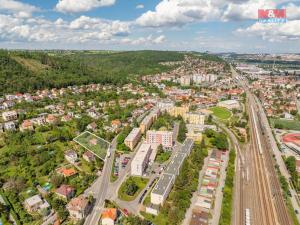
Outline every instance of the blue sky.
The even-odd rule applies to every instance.
[[[171,50],[185,50],[223,52],[233,51],[243,53],[260,53],[267,52],[271,53],[300,52],[300,2],[287,0],[156,0],[33,0],[0,0],[0,48],[57,49],[101,49],[124,50],[154,49]],[[274,8],[286,8],[288,22],[283,24],[262,24],[257,21],[257,9],[272,9]]]

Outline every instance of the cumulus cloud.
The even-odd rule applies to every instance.
[[[129,35],[130,31],[130,25],[126,22],[107,20],[82,16],[71,21],[66,21],[60,18],[54,21],[49,20],[37,17],[38,18],[19,18],[12,15],[8,15],[0,14],[0,39],[12,41],[25,41],[48,42],[80,42],[97,41],[110,40],[116,37]]]
[[[216,0],[163,0],[156,6],[155,11],[148,11],[140,16],[137,20],[137,23],[142,26],[156,27],[165,26],[179,26],[200,20],[203,21],[218,17],[220,14],[220,10],[216,5],[219,0],[215,1]]]
[[[141,37],[137,39],[133,39],[125,38],[120,41],[120,43],[124,44],[137,45],[145,45],[162,44],[164,41],[165,43],[166,37],[163,35],[161,35],[157,37],[152,37],[154,36],[150,35],[146,37]]]
[[[0,11],[3,11],[13,13],[16,15],[14,16],[23,17],[30,17],[33,12],[39,11],[40,10],[36,7],[32,5],[13,0],[0,0]]]
[[[53,21],[39,17],[31,18],[20,18],[13,15],[8,15],[0,14],[0,40],[4,41],[48,43],[66,43],[70,44],[87,43],[97,43],[113,45],[131,45],[136,46],[143,45],[148,46],[163,44],[167,38],[163,35],[155,36],[151,35],[134,39],[123,36],[128,36],[130,33],[131,22],[124,22],[116,20],[108,20],[84,16],[81,16],[71,21],[67,21],[61,18],[59,18]]]
[[[300,18],[300,6],[298,6],[292,3],[289,3],[286,7],[287,19],[292,20],[299,20]]]
[[[300,20],[296,20],[292,21],[288,21],[287,23],[279,24],[270,24],[256,23],[244,29],[241,28],[236,31],[239,34],[247,35],[258,36],[262,37],[263,40],[267,40],[273,42],[279,42],[289,40],[300,40]]]
[[[235,21],[257,19],[257,15],[258,9],[268,9],[277,8],[288,2],[288,0],[161,0],[155,8],[155,10],[150,10],[142,14],[136,21],[140,26],[150,27],[181,26],[189,23],[211,21]],[[291,19],[298,18],[300,14],[298,12],[299,8],[292,4],[287,7],[291,15]]]
[[[114,5],[116,0],[59,0],[55,7],[57,11],[65,13],[73,13],[84,12],[89,11],[95,8],[109,6]]]

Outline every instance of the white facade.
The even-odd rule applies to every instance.
[[[162,175],[157,183],[151,193],[151,203],[157,205],[163,205],[164,202],[168,196],[175,181],[175,176],[170,174],[162,174]]]
[[[185,113],[183,117],[183,118],[185,121],[186,122],[192,124],[200,125],[204,125],[205,119],[205,115],[201,113],[196,113],[188,112],[190,113]]]
[[[240,105],[238,101],[236,100],[225,100],[227,101],[222,101],[217,104],[217,106],[224,107],[230,110],[235,109],[241,108],[240,107]]]
[[[16,111],[6,111],[8,112],[3,112],[2,115],[3,119],[5,122],[8,121],[16,120],[17,119],[17,115]]]
[[[191,76],[182,76],[180,79],[180,84],[183,86],[189,86],[191,83]]]
[[[161,101],[157,103],[157,107],[163,112],[163,111],[167,111],[176,105],[175,104],[173,101]]]
[[[151,145],[149,144],[143,143],[137,151],[136,155],[135,156],[132,161],[131,166],[131,175],[136,176],[142,176],[149,162],[149,158],[151,154]]]

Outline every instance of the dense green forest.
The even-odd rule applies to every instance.
[[[67,51],[63,52],[27,51],[12,51],[0,50],[0,94],[16,92],[29,92],[37,89],[50,88],[56,88],[65,87],[71,85],[77,85],[93,83],[112,84],[123,84],[135,77],[141,75],[152,74],[169,70],[170,66],[161,65],[160,62],[176,61],[180,61],[184,59],[184,53],[165,51],[141,51],[115,52]]]

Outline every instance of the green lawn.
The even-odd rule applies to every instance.
[[[169,159],[171,155],[171,151],[165,151],[165,152],[158,154],[157,155],[155,159],[155,161],[161,163],[165,162]]]
[[[86,149],[93,152],[96,155],[101,159],[104,160],[106,156],[107,152],[108,149],[110,144],[105,140],[87,131],[85,131],[74,139],[75,143],[76,142]]]
[[[149,180],[149,179],[138,177],[129,177],[125,182],[124,181],[118,191],[118,196],[121,200],[128,201],[133,201],[138,195],[146,186]],[[129,180],[132,179],[135,184],[136,184],[138,188],[137,190],[132,196],[127,194],[126,191],[127,186],[128,188]]]
[[[270,118],[270,122],[272,126],[272,127],[281,129],[292,130],[299,130],[300,132],[300,122],[296,120],[277,119]]]
[[[227,109],[223,107],[221,107],[215,106],[217,107],[212,107],[208,109],[211,110],[213,113],[213,115],[220,119],[225,120],[229,119],[231,117],[232,113]]]

